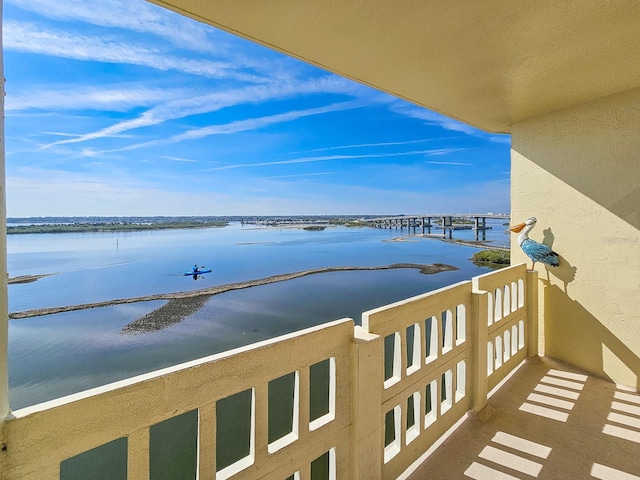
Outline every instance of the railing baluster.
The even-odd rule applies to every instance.
[[[525,290],[526,288],[525,299],[526,315],[527,319],[525,327],[528,331],[525,338],[527,339],[527,356],[538,356],[539,348],[538,342],[539,336],[538,299],[538,272],[527,270],[526,275]]]
[[[488,305],[491,300],[487,291],[475,291],[472,295],[472,319],[471,323],[472,331],[472,374],[471,381],[472,397],[471,399],[472,409],[477,412],[483,409],[487,404],[488,384],[487,372],[488,368],[488,359],[487,355],[488,343],[488,324],[486,316],[488,311]]]
[[[129,434],[128,439],[127,476],[129,480],[148,480],[150,467],[149,462],[149,428],[145,428]]]
[[[198,462],[199,480],[215,480],[216,476],[216,403],[212,402],[199,408],[199,421]]]
[[[357,326],[354,329],[354,343],[352,349],[352,401],[358,408],[352,408],[352,434],[351,478],[355,480],[365,480],[379,478],[382,470],[382,462],[384,423],[375,420],[381,418],[382,379],[384,368],[384,351],[383,338],[378,335],[366,332],[364,328]]]

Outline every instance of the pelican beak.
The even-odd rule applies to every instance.
[[[523,230],[526,225],[526,223],[520,223],[510,228],[511,231],[517,233],[521,232]]]

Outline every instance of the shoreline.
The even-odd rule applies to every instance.
[[[410,234],[397,237],[391,239],[381,240],[384,242],[410,242],[414,241],[413,238],[419,238],[433,239],[453,244],[478,248],[482,248],[505,251],[510,251],[509,247],[491,245],[490,241],[484,240],[485,241],[477,240],[464,240],[443,238],[443,236],[438,234]]]
[[[58,273],[46,273],[48,274],[27,275],[23,275],[15,277],[9,277],[7,280],[7,284],[18,284],[31,283],[48,276],[55,275]]]
[[[193,299],[197,297],[209,297],[230,291],[243,289],[300,278],[305,276],[324,273],[351,271],[368,271],[407,268],[417,269],[423,274],[434,274],[446,271],[459,270],[455,266],[438,263],[430,264],[399,263],[390,265],[374,266],[355,266],[327,267],[282,274],[241,282],[232,283],[209,287],[203,289],[171,293],[155,294],[145,296],[110,300],[76,305],[49,307],[10,313],[9,319],[14,320],[87,309],[158,300],[176,300]],[[168,318],[169,322],[166,326],[176,322]]]

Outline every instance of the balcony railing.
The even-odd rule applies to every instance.
[[[146,479],[278,479],[395,478],[436,445],[440,437],[464,418],[470,409],[480,410],[486,403],[488,393],[528,355],[536,354],[537,294],[535,272],[528,272],[522,264],[364,313],[362,327],[344,319],[16,411],[4,425],[3,479],[48,479],[99,478],[139,480]]]

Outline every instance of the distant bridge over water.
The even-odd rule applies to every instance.
[[[421,228],[423,234],[431,234],[431,229],[441,229],[443,233],[434,236],[441,236],[445,238],[453,238],[453,230],[471,229],[475,230],[476,240],[486,240],[485,230],[493,228],[486,224],[487,219],[498,219],[508,221],[510,220],[510,214],[496,214],[492,213],[482,214],[433,214],[412,215],[406,215],[371,218],[366,219],[363,222],[378,228],[400,229],[407,228],[408,230]]]

